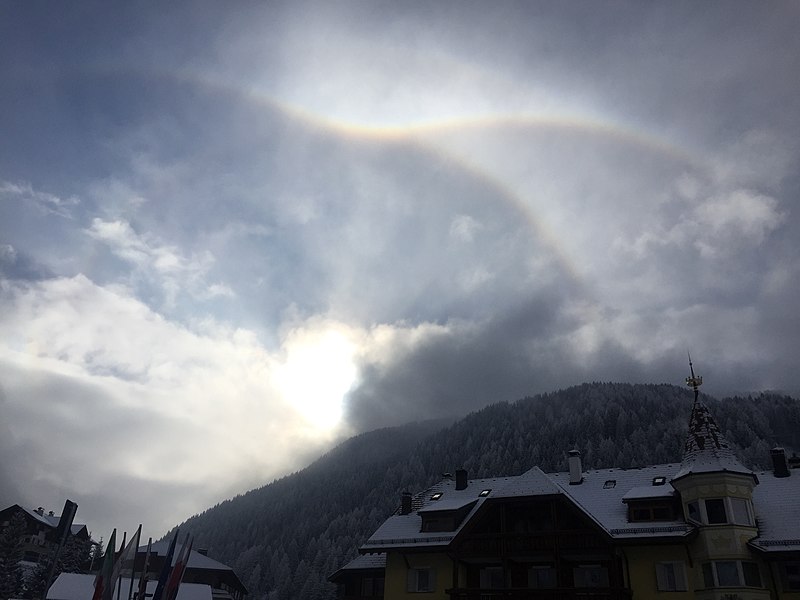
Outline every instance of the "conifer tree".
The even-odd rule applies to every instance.
[[[5,600],[21,595],[23,582],[21,568],[19,564],[23,557],[22,545],[26,530],[26,522],[22,512],[18,511],[14,514],[9,523],[0,534],[0,600]]]

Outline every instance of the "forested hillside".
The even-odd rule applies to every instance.
[[[566,470],[566,452],[574,446],[582,450],[585,468],[630,467],[680,460],[691,406],[691,391],[674,386],[591,383],[511,403],[493,404],[447,427],[429,422],[371,432],[348,440],[304,470],[216,506],[188,520],[180,528],[195,533],[197,546],[209,548],[210,555],[234,567],[256,600],[326,599],[335,597],[334,588],[325,578],[356,554],[356,549],[397,506],[402,490],[419,491],[440,479],[442,473],[465,467],[470,478],[518,474],[537,464],[545,471]],[[755,397],[723,399],[704,398],[743,462],[755,468],[768,468],[770,447],[778,443],[791,450],[800,450],[800,401],[771,393]]]

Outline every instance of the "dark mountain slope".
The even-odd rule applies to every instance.
[[[332,598],[335,592],[324,578],[355,554],[356,549],[398,504],[402,490],[419,491],[441,478],[441,473],[463,466],[472,477],[518,474],[537,464],[546,471],[566,470],[566,452],[574,446],[582,450],[585,468],[628,467],[680,460],[691,403],[691,391],[673,386],[590,383],[516,402],[493,404],[443,429],[440,424],[425,423],[381,430],[352,438],[304,470],[216,506],[180,526],[196,535],[197,545],[210,548],[211,555],[233,566],[249,587],[252,598],[267,597],[274,600]],[[704,399],[745,465],[767,469],[770,449],[776,443],[800,450],[800,402],[787,397],[764,393],[756,398]]]

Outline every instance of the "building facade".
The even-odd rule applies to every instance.
[[[59,541],[58,528],[60,516],[55,515],[53,511],[45,511],[41,506],[34,510],[26,508],[17,503],[0,511],[0,532],[4,532],[13,525],[15,516],[24,522],[24,527],[20,534],[20,550],[22,562],[29,566],[34,566],[52,555]],[[70,534],[77,538],[88,542],[91,538],[85,524],[73,523],[70,529]]]
[[[399,507],[360,548],[361,557],[331,576],[346,599],[375,598],[375,588],[363,584],[383,576],[383,598],[390,600],[596,599],[623,600],[656,598],[710,600],[800,600],[800,468],[779,448],[773,449],[773,470],[755,473],[739,462],[697,393],[695,377],[686,380],[695,385],[695,398],[682,462],[631,469],[582,470],[580,453],[571,451],[568,472],[547,474],[535,467],[520,476],[470,480],[462,470],[415,496],[404,494]],[[363,561],[364,556],[374,557],[371,567]]]

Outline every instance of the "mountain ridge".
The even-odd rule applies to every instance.
[[[251,598],[277,600],[297,598],[326,600],[334,597],[334,589],[325,577],[354,556],[359,545],[396,508],[402,491],[421,491],[441,478],[441,474],[463,466],[471,478],[516,475],[536,465],[546,471],[566,471],[566,452],[575,446],[582,451],[584,468],[629,467],[680,461],[692,399],[692,391],[667,384],[637,384],[593,382],[514,401],[495,403],[449,424],[433,420],[367,432],[348,439],[300,471],[223,502],[187,520],[179,527],[196,535],[198,546],[209,548],[209,554],[233,566],[250,590]],[[717,399],[702,395],[744,465],[767,468],[770,448],[777,443],[800,450],[800,402],[792,397],[766,393],[756,396]]]

